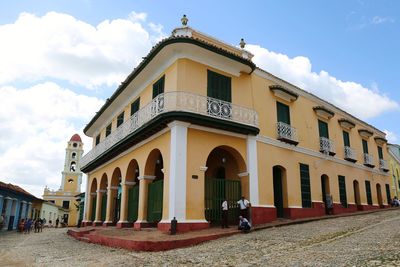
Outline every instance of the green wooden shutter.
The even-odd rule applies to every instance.
[[[231,102],[231,78],[217,73],[209,70],[207,72],[207,96],[228,102]]]
[[[378,151],[379,159],[383,159],[383,154],[382,147],[380,146],[378,146]]]
[[[340,201],[342,205],[342,206],[347,208],[347,197],[346,188],[345,177],[340,175],[338,176],[339,188]]]
[[[152,222],[151,223],[160,221],[162,217],[163,197],[163,180],[157,180],[159,181],[154,181],[148,185],[148,207],[147,218],[148,222]]]
[[[139,110],[140,106],[140,97],[134,101],[131,105],[131,116]]]
[[[128,220],[129,222],[133,222],[137,220],[138,215],[138,211],[139,193],[139,184],[136,184],[136,185],[129,189],[128,192]]]
[[[158,81],[153,84],[153,99],[159,95],[160,94],[164,93],[165,76],[165,75],[161,77]]]
[[[328,124],[326,122],[319,120],[318,121],[319,133],[320,137],[324,137],[329,139],[329,135]]]
[[[106,128],[106,137],[110,135],[111,133],[112,124],[110,123]]]
[[[363,153],[368,154],[368,142],[367,141],[363,139],[362,142],[363,149]]]
[[[370,181],[365,181],[366,193],[367,198],[367,202],[370,206],[371,205],[373,204],[372,199],[371,190]]]
[[[391,200],[391,199],[390,185],[389,184],[385,184],[386,192],[387,199],[387,203],[390,204]]]
[[[124,119],[124,112],[122,112],[119,116],[118,114],[117,121],[117,127],[119,127],[122,123],[123,125]]]
[[[91,221],[93,222],[95,221],[96,209],[96,203],[97,197],[94,197],[93,199],[92,208]]]
[[[277,102],[277,121],[279,122],[283,122],[290,125],[290,115],[289,106],[279,102]]]
[[[302,206],[304,208],[311,208],[312,203],[311,200],[310,178],[309,171],[309,166],[305,164],[300,164],[300,170],[301,186]]]
[[[102,198],[101,202],[102,200],[101,211],[101,221],[105,221],[106,217],[107,201],[107,194],[103,194]]]
[[[349,133],[345,131],[343,131],[343,136],[344,146],[350,147],[350,142]]]

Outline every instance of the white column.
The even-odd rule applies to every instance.
[[[31,219],[33,218],[31,216],[32,202],[28,202],[27,205],[27,217]]]
[[[86,174],[86,186],[84,202],[84,206],[83,221],[81,222],[86,222],[91,221],[90,218],[91,215],[89,214],[88,216],[86,213],[88,208],[87,207],[88,203],[89,204],[88,198],[89,200],[90,195],[89,194],[89,178]]]
[[[186,217],[186,182],[187,148],[187,129],[190,124],[178,121],[175,121],[167,125],[171,130],[170,152],[169,185],[169,214],[168,219],[169,221],[175,217],[179,221],[185,221]]]
[[[19,220],[22,219],[26,219],[26,213],[25,215],[26,211],[27,202],[25,201],[21,201],[22,205],[22,208],[20,212],[21,216],[19,219]]]
[[[251,205],[255,206],[259,205],[259,198],[258,177],[258,165],[257,148],[257,144],[256,137],[252,135],[248,135],[247,140],[247,161],[249,176],[249,185],[250,201]]]

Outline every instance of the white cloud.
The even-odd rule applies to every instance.
[[[378,16],[374,16],[371,20],[371,24],[377,24],[390,23],[394,23],[395,21],[395,19],[391,17],[384,17]]]
[[[84,148],[87,152],[91,146],[91,140],[82,134],[82,125],[86,124],[104,102],[94,97],[77,94],[54,83],[47,82],[28,88],[18,90],[11,86],[0,87],[0,97],[1,101],[0,110],[0,165],[1,175],[0,180],[26,186],[23,188],[37,196],[41,196],[45,184],[57,190],[61,182],[61,173],[64,164],[65,150],[68,141],[74,133],[79,133],[84,143]]]
[[[105,85],[110,86],[115,86],[125,79],[126,75],[138,64],[151,48],[155,41],[163,37],[162,27],[153,23],[146,24],[147,14],[132,12],[127,19],[106,20],[94,26],[68,15],[54,12],[50,12],[41,17],[26,13],[22,13],[14,23],[0,26],[0,85],[16,81],[40,81],[49,78],[56,78],[89,88],[94,88]]]
[[[391,131],[385,129],[384,131],[386,134],[386,138],[388,141],[388,142],[393,144],[397,143],[399,139],[398,138],[397,134]]]
[[[253,59],[258,66],[275,75],[328,101],[350,113],[364,120],[370,118],[378,116],[385,112],[397,109],[399,108],[399,104],[392,100],[387,96],[379,92],[375,83],[372,89],[365,87],[358,83],[350,81],[342,81],[330,75],[325,70],[318,73],[312,71],[312,64],[308,58],[301,56],[290,58],[286,55],[273,52],[257,45],[247,45],[246,47],[255,55]]]

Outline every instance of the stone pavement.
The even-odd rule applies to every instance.
[[[66,234],[66,229],[46,229],[43,233],[37,234],[23,235],[15,233],[0,233],[0,266],[173,266],[400,266],[400,255],[398,251],[400,244],[400,209],[396,209],[357,216],[336,218],[280,227],[275,227],[246,234],[239,234],[204,243],[196,246],[162,252],[136,252],[106,247],[77,241]]]

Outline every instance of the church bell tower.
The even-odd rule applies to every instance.
[[[68,143],[66,150],[66,154],[65,159],[64,168],[62,172],[62,181],[60,189],[61,191],[79,193],[81,192],[82,174],[80,170],[80,161],[82,157],[83,151],[83,144],[81,139],[78,134],[74,134]]]

